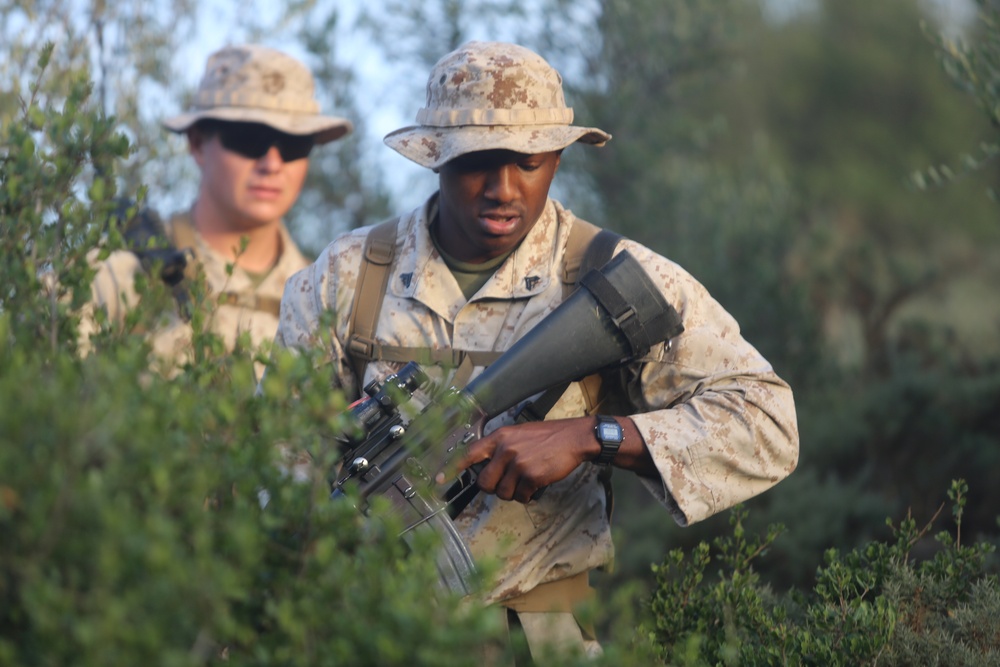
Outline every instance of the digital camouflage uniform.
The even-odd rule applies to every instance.
[[[684,332],[628,366],[623,396],[659,472],[659,478],[642,481],[681,526],[699,521],[768,489],[795,469],[799,446],[792,390],[740,333],[739,325],[692,276],[675,263],[628,239],[617,248],[631,252],[682,318]],[[399,219],[396,252],[378,322],[376,341],[388,346],[504,352],[562,302],[566,295],[561,279],[567,239],[576,216],[551,199],[525,238],[478,292],[468,302],[432,241],[429,230],[437,209],[437,193],[422,206]],[[598,145],[611,138],[601,130],[571,126],[572,112],[563,102],[560,76],[536,54],[515,45],[473,42],[442,58],[428,81],[428,107],[417,116],[420,125],[390,133],[385,143],[418,163],[433,169],[466,152],[498,148],[529,154],[557,150],[576,141]],[[607,565],[614,556],[605,493],[595,464],[584,463],[566,478],[548,487],[540,499],[523,504],[481,493],[455,521],[476,559],[499,559],[498,579],[484,599],[502,604],[539,586]],[[335,322],[327,352],[333,382],[354,397],[367,382],[396,372],[403,364],[371,361],[362,380],[355,378],[344,347],[368,227],[338,237],[309,268],[293,277],[285,288],[276,345],[294,348],[324,346],[320,315],[332,310]],[[584,416],[586,407],[580,388],[573,384],[548,414],[547,419]],[[487,432],[513,421],[513,410],[489,422]],[[425,369],[440,383],[444,371]]]
[[[312,135],[315,145],[327,144],[351,132],[352,124],[344,118],[320,114],[312,74],[303,63],[277,50],[257,45],[229,45],[211,54],[190,108],[185,112],[162,121],[165,128],[176,133],[184,133],[200,120],[259,123],[291,135]],[[283,224],[279,222],[280,256],[265,277],[254,277],[236,265],[229,276],[226,264],[233,262],[209,246],[197,232],[188,212],[170,219],[166,236],[179,248],[192,250],[195,269],[204,273],[211,304],[222,295],[224,301],[211,311],[208,328],[221,337],[229,351],[240,334],[247,332],[254,347],[272,342],[277,326],[277,308],[286,279],[308,264]],[[112,324],[121,324],[127,311],[139,302],[133,280],[143,269],[137,256],[128,251],[117,251],[100,265],[92,287],[92,300],[85,310],[81,330],[81,346],[86,351],[90,334],[97,328],[91,314],[96,307],[104,310]],[[162,323],[149,333],[155,353],[168,363],[182,363],[190,352],[191,328],[174,310],[163,313]],[[175,236],[172,229],[176,224],[187,230]]]
[[[797,430],[791,391],[754,348],[740,336],[738,323],[682,267],[627,239],[618,248],[630,250],[681,316],[686,331],[630,366],[627,393],[637,412],[631,413],[657,465],[662,479],[645,483],[681,525],[696,522],[766,490],[793,471],[797,458]],[[452,274],[432,245],[428,228],[437,197],[432,197],[425,205],[400,219],[397,252],[380,316],[376,340],[386,345],[504,352],[563,301],[562,260],[574,215],[552,199],[524,241],[473,298],[466,302]],[[539,500],[524,505],[481,493],[456,521],[476,556],[503,558],[499,583],[487,598],[492,602],[521,594],[537,585],[607,564],[613,555],[604,491],[596,477],[596,465],[583,464],[568,478],[551,486]],[[343,346],[367,227],[337,238],[308,269],[293,276],[286,287],[276,344],[288,347],[318,347],[320,315],[330,309],[338,315],[329,355],[335,384],[354,397],[361,393]],[[585,403],[574,384],[548,414],[549,420],[584,415]],[[375,360],[367,366],[364,383],[389,376],[403,364]],[[487,430],[512,421],[510,413],[491,421]],[[448,379],[427,369],[439,381]]]
[[[192,248],[194,264],[204,273],[206,286],[213,295],[225,294],[232,295],[226,302],[213,307],[208,322],[208,329],[222,338],[227,350],[232,350],[239,335],[246,331],[254,348],[272,341],[278,324],[277,309],[285,283],[289,277],[310,264],[299,250],[283,225],[280,232],[282,248],[278,262],[258,284],[247,272],[236,265],[229,276],[226,265],[232,262],[211,248],[195,233],[195,242]],[[92,305],[105,310],[111,323],[122,324],[127,311],[138,304],[139,297],[135,289],[135,277],[144,271],[137,256],[129,251],[116,251],[100,265],[92,285]],[[182,364],[189,356],[192,331],[190,326],[173,308],[163,313],[161,325],[149,334],[153,350],[159,358]],[[168,223],[168,228],[178,222],[191,226],[187,214],[173,217]],[[93,329],[85,317],[85,336]]]

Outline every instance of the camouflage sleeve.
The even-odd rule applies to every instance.
[[[320,268],[325,252],[316,262],[292,275],[285,284],[280,304],[279,323],[275,338],[275,346],[290,349],[302,349],[318,347],[322,344],[319,329],[321,315],[325,310],[322,300],[325,284],[329,281]]]
[[[793,396],[788,384],[775,374],[770,364],[741,336],[738,324],[695,278],[675,264],[630,241],[625,245],[641,262],[682,316],[685,332],[631,368],[626,388],[631,403],[646,410],[631,416],[642,435],[660,474],[660,481],[643,480],[681,525],[697,522],[767,490],[794,470],[798,457],[798,432]]]
[[[92,303],[95,307],[103,309],[111,322],[121,323],[127,311],[138,303],[138,296],[135,289],[135,276],[143,271],[138,258],[131,252],[121,250],[111,253],[108,258],[97,266],[97,272],[91,285]]]
[[[104,261],[97,260],[97,251],[92,251],[88,256],[88,260],[97,270],[91,285],[91,299],[82,307],[78,338],[78,344],[83,355],[90,352],[90,337],[99,330],[97,313],[102,311],[111,325],[118,326],[123,323],[126,312],[138,303],[138,296],[135,289],[135,275],[143,270],[135,255],[126,251],[115,251]]]

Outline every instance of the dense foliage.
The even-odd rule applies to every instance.
[[[342,427],[343,396],[330,390],[319,368],[308,356],[276,358],[259,397],[255,392],[252,351],[242,348],[228,356],[194,318],[198,356],[178,373],[153,373],[147,343],[129,328],[105,334],[88,356],[77,355],[75,326],[79,304],[89,293],[87,249],[122,241],[108,223],[115,163],[127,153],[129,142],[109,131],[115,122],[90,106],[86,79],[77,79],[64,97],[25,97],[24,110],[0,135],[0,224],[4,245],[0,302],[0,647],[0,665],[402,664],[475,665],[478,645],[501,629],[496,619],[438,593],[433,544],[418,538],[410,558],[391,520],[368,521],[348,502],[330,502],[324,477],[333,457],[329,444]],[[283,453],[307,450],[314,454],[315,467],[294,475]]]
[[[995,548],[983,543],[962,546],[960,536],[968,486],[956,480],[947,494],[953,504],[954,534],[944,531],[935,535],[936,552],[919,560],[914,554],[929,539],[932,521],[920,528],[912,515],[890,526],[893,538],[844,552],[828,549],[811,590],[779,595],[762,583],[753,563],[764,558],[783,528],[773,526],[764,537],[749,536],[745,530],[746,509],[737,507],[729,517],[733,534],[714,540],[715,554],[705,542],[688,553],[673,549],[662,563],[654,568],[658,584],[649,605],[655,618],[649,632],[666,664],[679,665],[960,665],[967,666],[1000,665],[1000,582],[990,561]],[[717,574],[709,569],[713,559],[720,564]]]
[[[304,484],[283,473],[273,444],[277,438],[307,433],[317,437],[325,419],[311,413],[318,408],[335,415],[337,400],[305,385],[316,403],[298,406],[254,397],[250,365],[234,361],[210,365],[168,381],[148,374],[146,350],[136,344],[78,362],[64,354],[44,363],[37,357],[9,347],[1,353],[0,403],[4,404],[0,424],[0,665],[199,665],[220,663],[250,665],[364,664],[473,665],[476,643],[498,629],[471,608],[431,601],[437,574],[428,558],[408,558],[391,525],[366,522],[349,503],[331,503],[320,478]],[[308,377],[308,369],[297,362],[275,374],[274,381]],[[0,329],[9,335],[10,318],[4,315]]]

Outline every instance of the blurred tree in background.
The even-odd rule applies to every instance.
[[[311,8],[303,16],[295,32],[296,38],[306,49],[323,109],[337,109],[337,113],[350,119],[355,127],[353,135],[312,153],[309,175],[299,200],[289,215],[289,226],[304,243],[304,247],[317,254],[339,233],[383,219],[392,214],[389,196],[377,164],[371,157],[371,151],[381,147],[380,141],[373,149],[373,142],[367,136],[367,121],[355,102],[358,91],[366,83],[354,71],[338,63],[338,41],[329,37],[336,32],[341,19],[338,12],[327,13]]]
[[[816,551],[824,541],[847,545],[883,533],[879,518],[912,507],[916,517],[929,517],[935,509],[934,489],[946,486],[949,477],[964,476],[980,494],[966,524],[973,534],[995,534],[999,499],[986,471],[996,466],[997,427],[990,407],[998,401],[996,332],[1000,321],[1000,303],[991,287],[999,276],[997,210],[983,193],[997,175],[988,169],[936,191],[916,192],[906,184],[906,174],[987,136],[990,130],[935,63],[934,51],[919,24],[932,21],[917,3],[901,0],[873,3],[851,0],[821,2],[818,10],[777,27],[753,53],[760,74],[755,85],[764,123],[773,154],[795,193],[797,226],[787,279],[805,287],[827,356],[836,363],[836,376],[803,376],[798,385],[803,463],[795,478],[767,499],[786,523],[801,526],[802,546]],[[794,576],[799,559],[793,550],[782,567],[786,576]]]
[[[118,176],[124,190],[135,191],[142,182],[159,189],[163,183],[194,178],[192,169],[179,159],[183,149],[182,143],[169,143],[158,122],[165,104],[180,96],[181,71],[189,65],[174,59],[185,44],[186,36],[196,34],[198,26],[194,3],[184,0],[160,8],[137,0],[78,2],[71,0],[4,1],[0,3],[0,33],[3,37],[3,57],[0,61],[0,117],[4,123],[11,122],[19,108],[15,91],[33,81],[32,73],[40,46],[47,40],[55,44],[48,76],[40,82],[48,93],[66,90],[66,76],[82,70],[94,82],[93,103],[105,114],[119,119],[121,129],[129,138],[133,152]]]
[[[973,0],[978,12],[977,20],[968,30],[968,37],[951,33],[931,33],[938,46],[938,54],[947,73],[975,101],[980,110],[989,120],[994,136],[1000,127],[1000,32],[1000,5],[994,0]],[[982,169],[993,162],[1000,150],[1000,146],[995,139],[982,141],[977,145],[967,145],[958,164],[942,163],[914,173],[913,179],[917,186],[923,189],[931,185],[951,184],[957,178]],[[990,191],[992,198],[997,199],[997,192],[994,186]]]

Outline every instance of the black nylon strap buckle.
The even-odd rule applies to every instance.
[[[581,284],[590,291],[601,306],[610,314],[612,319],[626,337],[633,356],[637,357],[645,355],[650,349],[650,337],[639,320],[636,316],[636,311],[614,285],[599,271],[595,269],[587,273],[581,280]]]

